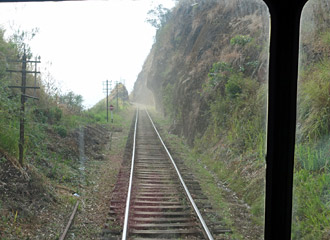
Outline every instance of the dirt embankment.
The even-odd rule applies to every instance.
[[[38,160],[30,157],[24,168],[20,167],[15,159],[0,151],[0,216],[0,239],[57,239],[63,231],[73,209],[73,205],[79,199],[81,203],[73,228],[70,233],[71,237],[75,236],[79,239],[96,239],[103,226],[106,216],[108,200],[111,196],[111,191],[122,159],[124,146],[123,142],[127,133],[122,129],[115,129],[111,132],[109,128],[99,125],[89,125],[77,129],[66,137],[62,138],[53,133],[48,133],[50,140],[46,156],[50,157],[56,152],[61,152],[62,156],[70,156],[71,162],[63,160],[59,166],[46,159]]]

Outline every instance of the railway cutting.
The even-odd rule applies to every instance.
[[[102,234],[102,239],[168,239],[224,239],[225,234],[232,232],[224,224],[220,216],[215,214],[207,198],[203,193],[198,182],[180,160],[174,160],[156,128],[147,110],[137,110],[131,129],[127,144],[123,163],[112,196],[108,218]]]

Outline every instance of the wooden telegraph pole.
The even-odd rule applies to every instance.
[[[5,71],[9,72],[14,73],[12,72],[21,73],[22,75],[21,86],[9,86],[9,88],[20,88],[21,90],[21,98],[20,119],[20,130],[19,151],[19,162],[21,166],[23,166],[24,160],[24,145],[25,141],[24,141],[25,119],[25,106],[26,98],[29,98],[38,99],[38,98],[34,96],[30,96],[26,94],[26,89],[40,89],[40,87],[32,86],[26,86],[26,75],[27,73],[31,73],[35,74],[35,80],[36,78],[36,74],[41,72],[36,71],[37,63],[40,63],[40,56],[39,58],[39,62],[38,60],[32,61],[27,60],[26,51],[24,46],[24,51],[23,55],[22,60],[18,61],[9,61],[11,62],[15,62],[22,63],[22,69],[20,70],[8,70],[8,69]],[[27,71],[27,63],[35,63],[35,71]]]
[[[108,88],[108,80],[106,80],[106,93],[107,91],[106,96],[106,102],[107,116],[107,122],[109,121],[108,118],[109,120],[108,115],[108,111],[109,113],[108,108],[108,91],[109,93]]]
[[[118,81],[116,81],[116,102],[117,112],[119,110],[118,103]]]
[[[107,117],[107,123],[109,120],[108,114],[109,112],[109,108],[108,103],[109,103],[108,99],[109,93],[111,89],[111,81],[106,80],[106,82],[103,82],[103,91],[105,92],[106,96],[106,101]]]

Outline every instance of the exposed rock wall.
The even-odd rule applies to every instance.
[[[151,70],[152,63],[154,54],[154,48],[153,48],[150,53],[143,66],[142,70],[139,74],[135,84],[133,92],[131,94],[131,101],[141,103],[147,105],[155,105],[153,94],[149,88],[147,86],[148,78],[148,74]]]
[[[250,74],[259,81],[265,81],[267,74],[269,26],[269,14],[266,5],[260,0],[213,0],[209,1],[198,1],[196,6],[193,1],[185,1],[179,2],[172,12],[171,18],[157,31],[156,40],[135,85],[134,92],[135,99],[139,99],[144,93],[143,89],[149,88],[152,92],[155,103],[157,109],[164,112],[164,95],[166,87],[171,83],[171,97],[173,101],[174,112],[173,131],[186,137],[189,143],[193,143],[196,134],[203,134],[208,125],[208,96],[200,94],[205,83],[208,79],[208,74],[214,62],[225,62],[238,67],[249,59],[258,59],[255,71]],[[238,46],[233,46],[229,40],[238,35],[245,35],[251,37],[259,45],[258,49],[250,49],[248,55]]]

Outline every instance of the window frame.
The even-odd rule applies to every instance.
[[[291,233],[293,174],[296,120],[297,98],[298,61],[300,18],[303,7],[308,0],[263,0],[268,7],[271,19],[269,70],[267,129],[266,186],[265,211],[265,233],[264,235],[266,240],[287,240],[291,239]],[[49,0],[0,0],[0,2],[41,2]],[[55,2],[67,1],[65,0],[51,0]]]
[[[287,240],[291,239],[292,211],[292,200],[293,178],[294,155],[296,127],[297,93],[298,65],[299,49],[300,20],[303,7],[308,0],[263,0],[267,5],[270,12],[271,22],[270,43],[268,101],[267,145],[266,166],[266,188],[265,211],[265,240]]]

